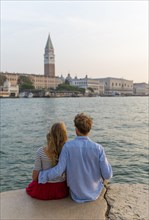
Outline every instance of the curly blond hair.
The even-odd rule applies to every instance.
[[[74,123],[75,127],[79,130],[79,132],[85,135],[91,130],[92,126],[92,119],[91,117],[84,114],[85,113],[79,113],[81,114],[77,114],[74,119]]]
[[[61,152],[63,146],[68,139],[67,132],[65,125],[63,122],[59,122],[61,123],[56,123],[52,126],[50,131],[47,135],[47,147],[45,148],[45,152],[47,156],[48,156],[52,163],[52,166],[54,166],[58,163],[58,159]]]

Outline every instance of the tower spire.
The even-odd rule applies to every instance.
[[[50,49],[54,49],[53,45],[51,40],[50,33],[49,33],[47,41],[45,48],[45,49],[50,50]]]
[[[51,40],[50,33],[49,33],[45,48],[44,59],[44,75],[52,78],[55,77],[55,59],[54,48]]]

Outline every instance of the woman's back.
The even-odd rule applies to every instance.
[[[37,171],[44,170],[48,169],[52,167],[52,163],[50,159],[46,154],[45,151],[45,147],[41,147],[37,150],[35,160],[34,170],[39,170]],[[63,175],[59,177],[49,181],[50,182],[61,182],[65,181],[65,174],[63,174]]]

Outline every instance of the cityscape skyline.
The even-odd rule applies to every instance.
[[[27,73],[44,75],[44,61],[43,57],[44,53],[45,43],[49,32],[53,43],[55,52],[55,75],[60,77],[61,73],[65,78],[69,72],[72,77],[84,78],[87,75],[92,78],[103,78],[108,77],[123,78],[137,82],[148,82],[148,1],[141,1],[119,2],[111,1],[99,1],[89,2],[91,1],[69,2],[66,1],[62,2],[46,1],[41,2],[35,1],[30,2],[2,1],[1,4],[1,71]]]

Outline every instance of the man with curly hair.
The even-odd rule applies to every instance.
[[[92,127],[92,118],[83,113],[81,113],[76,115],[74,119],[74,123],[76,130],[76,135],[75,140],[67,141],[63,147],[60,155],[58,164],[54,167],[48,170],[42,171],[40,172],[38,182],[41,183],[45,183],[52,179],[53,179],[61,175],[65,170],[67,174],[67,185],[69,186],[71,198],[76,202],[81,203],[96,200],[100,195],[104,186],[103,185],[103,181],[112,178],[112,170],[111,166],[108,161],[103,147],[99,144],[92,141],[88,136],[90,131]]]

